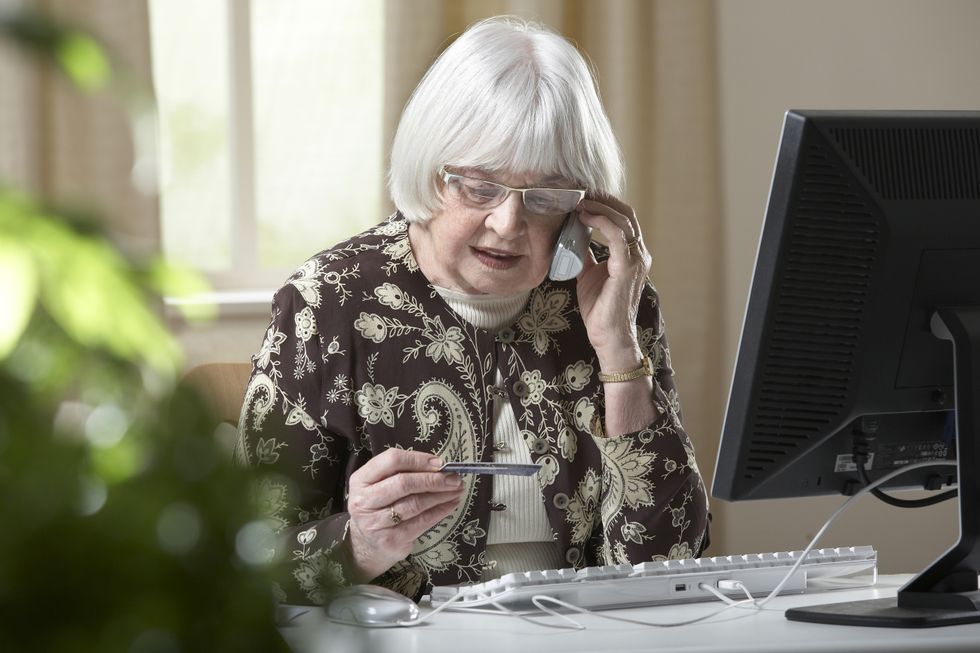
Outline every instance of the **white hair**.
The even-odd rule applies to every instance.
[[[512,17],[495,17],[478,22],[465,31],[435,61],[416,88],[403,111],[392,147],[388,184],[394,205],[412,221],[426,220],[441,207],[438,173],[440,166],[562,177],[597,195],[619,195],[623,180],[623,166],[620,151],[597,91],[595,80],[582,55],[568,40],[544,26]]]

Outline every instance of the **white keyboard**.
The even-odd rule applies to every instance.
[[[530,598],[543,594],[583,608],[596,610],[711,600],[718,600],[717,596],[698,586],[707,585],[732,598],[746,598],[745,592],[731,584],[739,581],[757,599],[771,592],[801,556],[803,551],[789,551],[638,563],[634,565],[617,565],[509,573],[498,579],[471,585],[433,587],[430,597],[432,606],[438,606],[459,595],[446,609],[474,607],[495,603],[513,610],[535,609]],[[872,546],[813,549],[779,594],[790,594],[834,587],[834,580],[847,579],[846,587],[873,585],[876,581],[877,553]]]

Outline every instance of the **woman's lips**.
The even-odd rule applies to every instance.
[[[518,265],[522,255],[510,254],[496,250],[471,247],[471,251],[476,258],[484,265],[490,268],[500,270],[504,270],[512,268]]]

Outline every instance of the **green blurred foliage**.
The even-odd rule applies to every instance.
[[[147,292],[134,282],[132,265],[99,234],[83,223],[73,224],[66,218],[47,211],[25,197],[0,190],[0,234],[3,243],[1,265],[12,275],[0,285],[0,306],[9,307],[18,320],[8,324],[4,317],[0,329],[0,354],[9,349],[25,324],[23,318],[36,302],[80,345],[104,349],[124,359],[148,364],[158,371],[173,374],[179,361],[179,350],[176,343],[150,309]],[[163,286],[167,277],[165,264],[157,262],[153,279]]]
[[[29,52],[54,64],[57,69],[66,74],[76,87],[87,92],[97,91],[107,86],[112,76],[111,64],[103,47],[89,35],[71,26],[58,23],[40,14],[24,11],[19,11],[0,15],[0,35]]]
[[[0,540],[0,651],[82,651],[272,651],[285,649],[273,625],[273,595],[264,567],[247,564],[239,556],[244,527],[253,523],[255,513],[248,500],[251,482],[246,472],[228,463],[227,455],[210,436],[214,426],[196,395],[181,389],[155,400],[125,384],[139,381],[124,369],[115,369],[115,383],[102,383],[100,388],[85,388],[88,399],[100,404],[77,404],[73,416],[37,395],[29,385],[11,375],[0,366],[0,524],[5,525]],[[119,439],[106,441],[98,415],[108,407],[121,418]],[[85,356],[88,365],[101,362]],[[74,387],[89,385],[80,379]],[[87,371],[76,369],[83,380]]]
[[[88,91],[93,91],[103,88],[109,80],[110,74],[110,67],[107,59],[96,41],[86,35],[75,33],[70,33],[63,38],[59,44],[55,55],[62,68],[69,76],[78,88]]]
[[[0,652],[35,651],[122,653],[286,650],[273,622],[274,602],[270,573],[272,537],[251,500],[252,473],[233,464],[229,453],[214,437],[216,424],[199,396],[175,382],[182,358],[179,348],[154,311],[162,292],[194,292],[204,288],[199,277],[156,260],[142,265],[125,258],[94,225],[17,192],[0,188]],[[99,44],[79,32],[51,25],[34,16],[0,19],[0,33],[57,65],[84,91],[104,86],[109,69]]]

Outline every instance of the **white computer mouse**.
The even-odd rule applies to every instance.
[[[369,627],[391,627],[416,620],[419,616],[419,609],[415,602],[407,597],[392,590],[375,585],[361,584],[343,588],[333,595],[325,607],[328,616],[331,620],[350,625]]]

